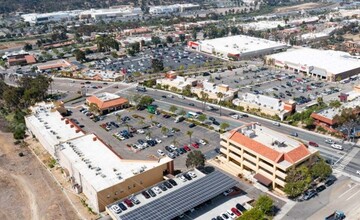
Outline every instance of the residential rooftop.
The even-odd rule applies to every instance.
[[[298,48],[275,54],[268,56],[274,59],[295,64],[298,64],[302,66],[307,66],[311,67],[311,66],[323,69],[330,73],[338,74],[358,68],[360,68],[360,60],[356,59],[345,52],[328,50],[323,50],[307,48],[299,47]]]
[[[263,126],[258,123],[251,123],[242,126],[229,132],[225,134],[226,137],[235,142],[266,158],[271,160],[275,162],[282,167],[286,168],[310,155],[318,150],[312,147],[308,147],[301,142],[289,136],[289,135],[277,132],[269,128]]]
[[[316,113],[319,115],[331,120],[334,119],[335,116],[341,113],[342,110],[348,108],[355,109],[356,107],[360,107],[360,98],[357,98],[353,100],[348,102],[342,103],[342,105],[338,108],[329,108],[322,110]]]
[[[148,170],[171,161],[169,157],[164,157],[158,160],[131,160],[123,159],[115,153],[94,134],[89,134],[84,136],[67,141],[59,145],[59,150],[65,155],[72,165],[74,167],[79,171],[84,179],[91,184],[96,191],[100,191],[119,183],[131,177]]]

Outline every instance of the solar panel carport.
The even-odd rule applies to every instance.
[[[141,206],[135,207],[131,211],[117,216],[117,219],[122,220],[139,220],[160,219],[162,220],[171,219],[210,199],[211,199],[237,184],[237,181],[222,172],[215,170],[215,171],[201,178],[192,180],[193,182],[182,187],[170,193]]]

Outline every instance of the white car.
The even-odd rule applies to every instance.
[[[239,119],[240,118],[239,115],[235,114],[235,115],[230,116],[235,119]]]
[[[141,134],[144,134],[146,132],[144,130],[140,129],[138,129],[137,132]]]
[[[147,140],[151,140],[153,139],[149,136],[146,136],[145,139]]]
[[[229,216],[231,217],[229,218],[235,219],[236,217],[236,216],[231,210],[227,210],[226,214]]]
[[[163,141],[161,139],[157,138],[154,140],[158,143],[161,143]]]
[[[116,214],[120,214],[122,212],[119,206],[117,205],[112,205],[111,208],[114,212]]]
[[[335,149],[342,150],[343,150],[343,147],[341,145],[337,144],[331,144],[331,147]]]
[[[182,174],[179,178],[181,179],[179,180],[182,180],[184,182],[188,181],[187,180]]]
[[[178,150],[176,149],[178,148],[173,145],[169,145],[170,149],[174,150],[174,151]]]
[[[356,172],[359,176],[360,174],[360,170],[357,170]]]
[[[333,140],[329,139],[325,139],[325,142],[329,144],[335,144],[335,142]]]
[[[151,189],[157,194],[160,194],[162,192],[160,188],[156,186]]]
[[[188,172],[189,176],[192,178],[196,178],[198,176],[193,172]]]
[[[160,156],[164,156],[165,154],[162,150],[158,149],[157,152]]]
[[[206,145],[206,142],[204,140],[200,139],[199,142],[200,144],[205,145]]]
[[[234,191],[232,188],[228,190],[227,190],[222,194],[225,196],[227,196]]]
[[[280,126],[280,123],[278,122],[273,122],[273,125],[278,126]]]

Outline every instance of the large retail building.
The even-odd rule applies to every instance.
[[[325,50],[314,49],[301,47],[298,47],[284,52],[271,55],[266,57],[267,63],[274,66],[291,70],[298,72],[305,73],[311,76],[321,79],[325,79],[331,81],[339,81],[346,78],[356,75],[360,73],[360,58],[352,56],[347,53],[339,51]]]

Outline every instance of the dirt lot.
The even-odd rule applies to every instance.
[[[25,41],[20,41],[6,42],[0,43],[0,49],[7,49],[12,48],[23,47],[26,43],[33,44],[37,41],[34,40],[29,40]]]
[[[0,215],[0,219],[4,220],[9,219],[79,219],[75,211],[71,206],[61,191],[49,174],[30,151],[27,147],[21,147],[13,144],[12,133],[4,133],[0,131]],[[21,157],[17,154],[23,152],[25,156]]]
[[[319,7],[324,5],[325,4],[317,3],[303,3],[305,4],[295,5],[296,6],[283,7],[276,9],[275,13],[276,12],[283,12],[294,11],[306,9],[315,8]]]

